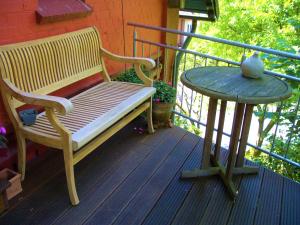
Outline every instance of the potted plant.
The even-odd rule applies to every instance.
[[[173,108],[175,104],[176,96],[176,90],[171,85],[159,80],[154,82],[154,87],[156,88],[156,92],[153,97],[153,119],[155,127],[163,126],[167,126],[172,127],[172,124],[170,118],[172,111]]]
[[[18,173],[10,169],[6,168],[5,168],[0,171],[0,179],[1,183],[6,183],[7,180],[9,183],[10,184],[5,187],[5,196],[6,194],[8,200],[12,198],[22,191],[21,182],[21,175]],[[5,127],[1,126],[0,127],[0,152],[7,151],[7,140],[5,136],[6,135],[6,131]]]
[[[174,106],[176,98],[176,90],[171,85],[159,80],[155,81],[154,82],[154,87],[156,88],[156,92],[153,97],[153,117],[154,127],[156,128],[160,126],[166,126],[166,125],[170,127],[172,126],[170,119],[171,114],[173,106]],[[136,71],[132,68],[123,72],[118,76],[114,80],[125,82],[138,83],[142,83],[142,82],[138,77],[135,72]],[[150,73],[146,71],[145,70],[145,74],[147,75]]]

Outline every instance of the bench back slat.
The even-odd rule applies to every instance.
[[[24,91],[33,93],[44,94],[48,94],[61,88],[102,71],[101,58],[99,49],[101,44],[99,35],[96,28],[92,27],[60,35],[50,37],[22,43],[0,46],[0,73],[3,78],[8,78],[15,86]]]

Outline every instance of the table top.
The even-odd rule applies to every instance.
[[[184,85],[200,93],[210,97],[230,101],[249,104],[261,104],[274,102],[283,100],[287,98],[291,95],[291,88],[287,83],[274,76],[266,75],[259,79],[246,78],[242,76],[242,73],[239,67],[225,67],[213,66],[211,67],[198,67],[185,71],[181,76],[181,80]]]

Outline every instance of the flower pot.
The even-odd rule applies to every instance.
[[[172,112],[173,106],[174,108],[174,103],[169,103],[153,102],[153,110],[152,108],[153,114],[153,122],[155,127],[165,126],[172,127],[172,124],[170,118]]]
[[[6,192],[8,200],[12,198],[18,194],[22,191],[21,182],[21,175],[18,173],[14,171],[7,168],[6,168],[0,171],[0,179],[4,179],[8,180],[11,184],[11,186],[6,189]]]

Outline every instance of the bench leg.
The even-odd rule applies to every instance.
[[[147,117],[148,127],[148,131],[151,135],[152,134],[155,132],[153,125],[152,114],[152,98],[150,98],[150,105],[148,109],[147,110]]]
[[[19,173],[21,174],[21,178],[23,181],[25,177],[26,161],[26,144],[25,139],[22,135],[17,132],[16,133],[17,142],[18,156],[18,167]]]
[[[66,174],[68,190],[71,203],[73,204],[71,205],[75,205],[79,204],[79,200],[76,189],[75,183],[74,172],[73,157],[72,148],[70,144],[69,146],[67,146],[63,149],[64,155],[65,170]]]

